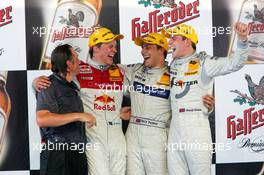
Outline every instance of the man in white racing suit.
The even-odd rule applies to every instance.
[[[213,78],[216,76],[222,75],[236,71],[242,68],[247,57],[247,25],[238,22],[234,27],[239,39],[236,52],[230,57],[221,58],[208,56],[205,52],[196,53],[196,45],[198,41],[197,35],[194,28],[185,24],[182,24],[171,29],[164,31],[166,36],[170,38],[169,42],[173,57],[173,61],[170,67],[171,93],[172,119],[169,132],[168,141],[168,166],[170,175],[211,175],[211,140],[210,128],[208,118],[208,111],[201,102],[202,96],[207,93],[212,94]]]
[[[127,148],[127,175],[164,175],[168,174],[167,167],[166,149],[168,125],[171,117],[171,110],[169,97],[170,93],[170,83],[169,70],[165,60],[168,49],[168,43],[167,39],[164,35],[157,33],[151,33],[143,38],[135,38],[135,44],[142,47],[141,53],[144,59],[144,63],[139,63],[125,67],[126,77],[130,85],[131,112],[132,114],[126,134]]]
[[[91,58],[88,62],[80,64],[80,73],[77,77],[80,84],[81,97],[84,105],[84,111],[91,113],[96,117],[96,126],[90,128],[86,127],[86,135],[93,147],[94,148],[87,148],[86,152],[89,170],[88,169],[89,175],[124,175],[126,168],[126,144],[124,135],[122,131],[122,122],[120,117],[120,113],[123,95],[122,89],[123,83],[123,73],[119,67],[113,64],[113,60],[114,56],[117,52],[117,40],[122,39],[123,35],[114,34],[108,29],[104,27],[94,30],[89,39],[90,54]]]

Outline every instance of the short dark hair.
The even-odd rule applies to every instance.
[[[71,49],[73,47],[67,44],[65,44],[63,45],[58,46],[52,51],[51,58],[51,68],[52,72],[56,73],[60,73],[66,76],[67,72],[67,62],[68,60],[73,61]]]
[[[192,41],[192,47],[195,51],[196,49],[196,43],[195,45]],[[188,38],[184,36],[180,36],[182,37],[182,40],[186,40]]]
[[[103,43],[99,43],[94,46],[89,48],[89,53],[91,59],[93,56],[93,47],[99,47],[100,48],[102,44]]]

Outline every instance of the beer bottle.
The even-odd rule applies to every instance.
[[[247,63],[264,63],[264,0],[244,0],[241,6],[239,17],[238,21],[248,24],[249,32],[248,38],[249,46],[249,50]],[[235,50],[237,37],[233,36],[232,42],[229,49],[229,54],[230,54]]]
[[[5,85],[6,85],[7,73],[8,72],[0,72],[0,152],[3,144],[3,141],[7,125],[8,119],[11,109],[11,102],[8,93],[7,93]]]
[[[86,62],[89,57],[89,53],[88,42],[90,34],[93,32],[93,28],[98,22],[99,17],[102,5],[102,0],[59,0],[52,23],[50,32],[47,36],[46,44],[45,45],[40,64],[39,69],[51,69],[51,60],[50,62],[51,52],[59,45],[66,44],[70,44],[76,51],[78,53],[79,57],[82,61]]]

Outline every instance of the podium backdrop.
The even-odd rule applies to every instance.
[[[39,131],[36,121],[35,110],[36,102],[32,87],[32,80],[39,75],[50,75],[50,70],[38,70],[45,50],[47,41],[52,34],[52,28],[55,21],[54,17],[59,0],[0,0],[0,70],[8,71],[7,88],[12,104],[12,108],[5,137],[3,149],[0,153],[0,175],[21,175],[38,174],[39,164],[40,138]],[[140,53],[140,47],[134,45],[133,39],[138,36],[143,36],[150,32],[159,31],[164,27],[170,28],[184,22],[192,25],[197,29],[199,40],[197,51],[205,50],[209,54],[219,56],[226,56],[231,45],[233,23],[238,19],[243,0],[178,0],[170,1],[162,0],[158,1],[150,0],[102,0],[102,8],[98,17],[98,24],[109,28],[115,33],[122,33],[126,38],[118,43],[118,53],[115,58],[115,62],[125,64],[142,62],[142,57]],[[216,142],[216,147],[223,143],[225,149],[216,149],[212,163],[212,175],[256,175],[261,170],[264,159],[264,142],[262,138],[264,131],[264,113],[258,112],[264,110],[264,106],[260,104],[251,105],[247,102],[240,104],[238,100],[243,100],[243,97],[229,91],[236,90],[249,96],[245,74],[249,74],[257,85],[264,73],[263,64],[247,65],[247,66],[235,74],[217,78],[215,82],[216,110],[210,117],[213,141]],[[255,123],[241,124],[241,128],[237,128],[236,133],[231,133],[234,139],[228,137],[229,132],[228,127],[234,127],[239,125],[239,119],[243,119],[245,109],[254,108],[252,112],[257,111],[259,115],[257,120],[255,116]],[[249,139],[249,146],[240,147],[242,143]],[[250,125],[255,128],[248,132],[244,130]],[[64,34],[61,42],[66,41],[64,36],[70,37],[69,33]],[[68,9],[66,14],[59,18],[67,20]],[[84,61],[88,59],[88,55],[80,58]],[[260,145],[256,148],[249,147],[255,144]],[[87,27],[80,20],[80,26]],[[89,38],[84,36],[88,43]],[[170,63],[170,54],[167,59]],[[260,11],[263,7],[257,7]],[[235,118],[229,118],[232,114]],[[81,49],[86,47],[82,45]]]

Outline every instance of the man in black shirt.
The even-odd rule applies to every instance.
[[[92,127],[95,123],[95,118],[90,114],[83,112],[83,107],[82,102],[79,96],[79,89],[73,81],[74,76],[79,73],[79,62],[78,55],[71,46],[66,44],[56,47],[52,53],[51,58],[52,70],[53,74],[49,78],[52,84],[47,88],[37,93],[37,122],[40,128],[41,135],[44,145],[41,153],[40,168],[40,175],[87,175],[87,163],[84,151],[80,152],[80,149],[85,149],[86,137],[85,138],[84,122],[86,122]]]

